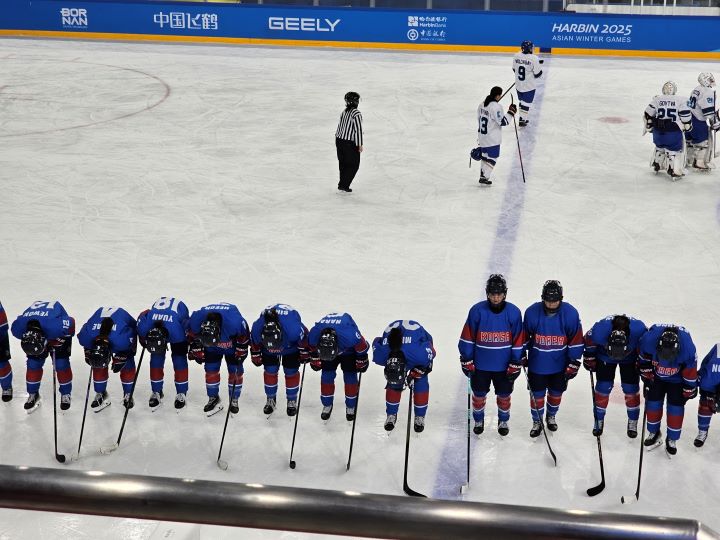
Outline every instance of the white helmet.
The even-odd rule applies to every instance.
[[[698,79],[699,84],[705,87],[715,87],[715,80],[713,74],[708,72],[704,72],[699,74]]]
[[[665,95],[675,95],[677,92],[677,86],[674,82],[670,81],[668,81],[663,85],[662,90],[662,94]]]

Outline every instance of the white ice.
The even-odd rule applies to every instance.
[[[523,309],[536,300],[545,279],[561,279],[567,300],[579,309],[586,329],[606,315],[621,311],[652,322],[677,322],[688,327],[702,357],[719,338],[716,307],[720,296],[719,172],[691,173],[676,183],[650,171],[651,139],[642,135],[641,111],[668,78],[687,96],[699,72],[718,70],[708,62],[553,57],[545,61],[544,90],[529,127],[518,131],[527,183],[522,183],[513,128],[507,128],[493,187],[479,188],[477,163],[468,171],[468,153],[475,143],[477,105],[491,86],[511,84],[510,56],[21,40],[0,40],[0,277],[0,298],[11,320],[36,299],[58,298],[81,325],[99,305],[119,305],[136,314],[162,295],[181,297],[193,309],[218,300],[235,303],[250,322],[269,304],[282,301],[298,308],[308,326],[330,311],[349,311],[370,340],[394,319],[417,319],[433,334],[437,351],[426,430],[411,439],[410,486],[424,493],[458,499],[465,468],[466,384],[458,366],[457,339],[469,307],[481,298],[489,272],[507,273],[510,300]],[[81,459],[68,468],[401,494],[406,396],[402,402],[398,428],[389,437],[384,430],[383,370],[373,365],[363,379],[352,468],[345,472],[350,429],[342,414],[342,384],[337,384],[335,416],[325,425],[320,419],[319,375],[307,369],[296,449],[297,470],[287,468],[293,423],[285,414],[282,382],[278,412],[269,420],[260,412],[264,401],[261,370],[247,362],[240,414],[230,422],[224,455],[231,467],[223,473],[215,462],[225,414],[204,417],[205,389],[202,367],[191,364],[189,406],[180,416],[173,409],[172,367],[166,364],[165,406],[153,414],[147,407],[150,389],[146,358],[120,449],[108,457],[97,451],[116,437],[121,420],[120,381],[112,374],[108,388],[115,403],[101,414],[88,413]],[[510,436],[497,435],[494,398],[488,399],[487,432],[472,440],[472,478],[467,500],[700,519],[720,532],[718,512],[720,440],[713,428],[705,448],[695,450],[697,400],[688,403],[678,454],[670,461],[662,449],[646,454],[640,503],[624,508],[619,496],[634,494],[639,444],[626,437],[624,403],[617,380],[602,438],[608,488],[592,499],[584,491],[600,481],[588,374],[583,369],[564,397],[552,443],[559,460],[554,468],[542,438],[531,440],[528,396],[522,378],[515,387]],[[32,416],[24,413],[24,361],[18,341],[12,340],[15,400],[0,406],[0,463],[57,468],[53,455],[51,371],[46,367],[41,390],[43,405]],[[0,538],[159,538],[167,525],[145,521],[1,510]],[[360,92],[367,141],[352,195],[338,195],[334,131],[345,91]],[[88,372],[76,341],[72,359],[75,377],[72,408],[60,417],[60,451],[69,455],[77,444]],[[192,538],[231,538],[233,529],[177,526]],[[246,532],[245,538],[306,538],[294,533]]]

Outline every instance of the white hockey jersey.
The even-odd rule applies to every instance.
[[[714,120],[716,93],[714,88],[706,87],[700,85],[693,90],[687,104],[695,118],[701,121]]]
[[[500,145],[502,141],[501,127],[512,123],[512,116],[508,114],[504,114],[502,107],[497,101],[491,101],[486,108],[482,102],[478,107],[478,120],[479,124],[478,131],[478,146],[485,148]]]
[[[686,100],[680,96],[676,95],[659,95],[654,97],[645,110],[648,115],[659,120],[669,120],[675,123],[680,131],[685,130],[682,124],[690,124],[692,116]]]
[[[516,82],[515,82],[517,91],[522,92],[532,91],[536,89],[536,79],[540,77],[542,73],[538,56],[534,54],[526,54],[519,52],[513,56],[513,71],[515,72]]]

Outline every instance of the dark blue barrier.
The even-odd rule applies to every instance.
[[[720,58],[717,37],[720,33],[720,17],[683,17],[556,13],[532,13],[407,10],[218,4],[198,4],[159,2],[83,2],[56,0],[5,0],[0,25],[3,35],[29,35],[103,38],[176,40],[270,44],[319,45],[477,51],[515,51],[522,40],[529,39],[551,53],[627,54],[632,55]]]

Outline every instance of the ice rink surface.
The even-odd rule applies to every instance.
[[[414,489],[436,497],[457,498],[465,475],[466,385],[458,364],[457,340],[470,305],[484,298],[484,282],[491,271],[508,275],[509,299],[523,310],[538,299],[545,279],[561,279],[567,300],[578,308],[586,330],[602,316],[624,312],[650,323],[675,321],[691,331],[701,359],[720,337],[717,314],[720,291],[720,172],[690,173],[677,183],[650,170],[651,138],[642,136],[642,110],[669,78],[688,96],[700,71],[719,71],[715,62],[549,57],[530,126],[518,131],[527,183],[522,183],[514,130],[507,127],[493,187],[478,186],[479,166],[468,169],[468,153],[476,141],[476,107],[494,84],[506,87],[513,81],[510,55],[428,54],[302,49],[42,41],[4,39],[0,41],[0,182],[0,298],[12,322],[34,300],[58,298],[80,326],[98,306],[119,305],[136,315],[160,296],[182,297],[192,310],[217,301],[232,302],[251,323],[266,305],[281,302],[297,307],[308,327],[328,312],[349,311],[369,340],[395,319],[417,319],[433,334],[437,351],[425,433],[412,435],[409,482]],[[112,373],[108,387],[114,404],[99,414],[88,413],[80,460],[69,468],[395,494],[402,494],[406,392],[395,433],[384,432],[383,370],[373,365],[363,378],[352,468],[345,472],[351,426],[342,415],[342,384],[337,385],[335,414],[328,423],[320,421],[319,374],[307,369],[295,452],[297,470],[287,468],[293,423],[286,415],[282,376],[277,413],[265,418],[262,370],[247,362],[239,415],[231,419],[223,453],[230,466],[224,473],[215,464],[225,413],[208,418],[201,411],[206,399],[202,367],[191,363],[189,405],[179,416],[173,408],[172,363],[166,364],[165,405],[152,414],[147,406],[150,389],[146,357],[120,449],[107,457],[97,450],[116,438],[122,418],[120,380]],[[495,399],[489,396],[485,434],[472,440],[472,478],[467,500],[692,518],[720,531],[716,502],[720,496],[720,440],[712,427],[706,447],[695,450],[697,399],[688,404],[678,454],[670,461],[662,448],[646,454],[640,503],[624,508],[619,497],[635,493],[639,441],[626,438],[624,398],[616,381],[602,439],[608,488],[594,499],[584,493],[600,480],[588,373],[583,369],[565,394],[551,442],[559,460],[555,469],[542,438],[530,440],[529,400],[522,377],[515,386],[509,437],[497,435]],[[163,524],[133,520],[1,510],[0,538],[72,539],[231,538],[234,529]],[[0,404],[0,463],[54,468],[51,371],[46,366],[38,412],[25,414],[24,359],[18,341],[12,338],[15,400]],[[352,195],[338,194],[334,132],[346,90],[359,91],[365,126],[365,150]],[[77,444],[89,370],[75,341],[73,406],[59,417],[61,452],[69,454]],[[307,538],[301,534],[243,531],[242,538]]]

